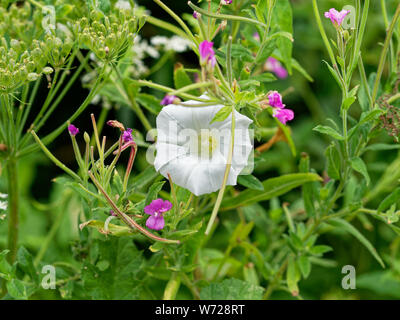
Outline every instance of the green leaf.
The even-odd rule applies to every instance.
[[[344,140],[344,137],[334,129],[332,128],[331,127],[318,125],[317,127],[313,128],[313,130],[323,134],[328,135],[332,137],[337,140]]]
[[[357,157],[350,159],[350,163],[353,169],[363,175],[366,180],[367,185],[369,185],[370,181],[370,178],[368,173],[367,168],[364,162],[361,158]]]
[[[341,166],[341,162],[339,153],[334,144],[332,143],[326,150],[325,155],[327,159],[327,172],[329,176],[333,179],[338,180],[340,179]]]
[[[313,82],[314,80],[308,73],[300,64],[296,59],[292,58],[292,65],[295,70],[296,70],[306,78],[309,82]]]
[[[293,189],[302,185],[305,183],[315,181],[322,181],[319,175],[312,173],[297,173],[295,174],[291,174],[285,175],[275,178],[268,179],[263,182],[264,191],[250,190],[246,190],[242,192],[238,196],[226,198],[222,203],[221,210],[228,210],[237,208],[237,207],[250,205],[257,202],[262,201],[268,200],[272,198],[277,197],[286,193]]]
[[[293,25],[292,8],[289,0],[281,0],[276,2],[273,12],[272,17],[273,24],[279,28],[281,32],[282,31],[292,34],[293,32]],[[293,45],[291,41],[285,37],[280,36],[276,39],[276,43],[286,67],[291,75],[292,69],[292,51]]]
[[[192,84],[192,81],[188,75],[184,68],[182,64],[178,64],[175,66],[174,75],[174,84],[176,89],[179,89]],[[195,90],[192,90],[187,92],[190,94],[198,96],[198,92]]]
[[[160,181],[162,182],[156,182],[150,187],[146,197],[145,204],[145,205],[149,205],[151,201],[155,200],[157,197],[162,188],[165,183],[165,181]]]
[[[289,258],[288,266],[286,274],[286,279],[288,288],[292,294],[293,296],[297,296],[299,293],[298,282],[300,279],[300,274],[296,266],[295,260],[292,257],[290,260]]]
[[[309,275],[311,271],[311,267],[312,267],[311,263],[308,257],[304,256],[300,256],[300,257],[297,261],[301,272],[304,278],[307,278]]]
[[[391,206],[399,201],[400,197],[400,187],[398,187],[383,200],[380,204],[377,210],[378,212],[379,213],[384,211]]]
[[[5,278],[3,279],[9,280],[11,279],[11,275],[12,269],[11,265],[7,262],[6,257],[6,256],[9,252],[9,250],[4,250],[0,252],[0,278]]]
[[[140,295],[142,279],[139,273],[141,271],[144,260],[141,252],[137,249],[133,243],[126,238],[116,238],[112,237],[104,241],[98,239],[95,243],[98,248],[98,252],[97,256],[92,258],[94,262],[87,258],[81,271],[81,275],[85,292],[91,299],[111,300],[115,299],[119,300],[128,299],[139,299]]]
[[[384,269],[385,266],[383,260],[381,259],[376,250],[370,242],[352,225],[348,222],[342,219],[336,218],[332,218],[325,223],[343,230],[349,233],[359,240],[361,244],[363,244],[366,248],[378,262]]]
[[[356,101],[356,97],[352,96],[348,97],[348,98],[344,100],[343,105],[343,109],[348,110],[352,104]]]
[[[264,189],[263,185],[259,179],[252,175],[240,175],[238,178],[237,182],[241,185],[253,190],[258,190],[263,191]]]
[[[312,217],[315,216],[315,209],[313,199],[314,199],[314,195],[312,183],[305,183],[302,187],[302,195],[304,204],[304,208],[307,214],[307,215]],[[310,159],[308,155],[309,154],[303,153],[300,160],[299,171],[302,173],[309,173],[310,169]]]
[[[211,124],[215,122],[219,122],[223,121],[232,113],[233,109],[234,108],[230,105],[227,105],[222,108],[216,113],[214,117],[210,123]]]
[[[212,283],[207,287],[203,288],[200,294],[200,298],[203,300],[261,300],[264,290],[264,288],[249,283],[238,279],[230,278],[232,279],[227,279],[219,283]]]
[[[158,99],[152,95],[144,93],[140,93],[136,95],[136,99],[138,103],[148,110],[150,112],[156,115],[158,115],[162,108],[163,107],[160,103],[159,99]]]
[[[25,283],[20,280],[13,278],[15,279],[11,279],[11,281],[7,282],[7,290],[9,295],[14,298],[20,300],[27,300],[28,298],[27,288],[25,284]]]
[[[338,75],[336,71],[330,66],[328,62],[324,61],[323,62],[327,65],[329,72],[330,70],[331,75],[333,76],[340,88],[343,88],[342,84]]]
[[[109,223],[108,227],[108,231],[104,230],[104,223],[103,221],[95,220],[90,220],[86,222],[81,224],[80,227],[81,230],[86,227],[90,227],[95,229],[101,233],[102,234],[112,235],[117,237],[134,235],[133,234],[131,229],[127,226],[122,226]]]
[[[380,151],[395,150],[400,149],[400,144],[390,144],[379,143],[371,145],[364,149],[367,151]]]
[[[31,277],[31,279],[38,283],[39,279],[39,278],[36,272],[31,254],[22,246],[18,249],[17,256],[17,262],[20,268],[27,274]]]
[[[315,245],[317,246],[313,246],[310,250],[310,252],[312,255],[321,256],[325,253],[333,250],[332,249],[330,246],[324,245]]]

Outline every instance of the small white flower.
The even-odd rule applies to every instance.
[[[157,118],[157,131],[158,135],[156,145],[157,154],[154,163],[155,169],[165,177],[169,174],[174,183],[189,190],[197,196],[213,192],[221,188],[231,144],[231,136],[232,114],[223,121],[210,123],[218,111],[225,106],[221,105],[196,107],[197,101],[188,101],[178,105],[169,105],[163,108]],[[236,185],[237,177],[248,162],[249,156],[253,148],[251,141],[248,127],[253,122],[249,118],[235,111],[235,134],[232,164],[228,178],[227,185]],[[207,99],[206,94],[200,98]]]
[[[182,52],[186,51],[191,48],[192,42],[187,39],[175,35],[170,38],[163,36],[157,36],[153,37],[150,41],[153,46],[161,46],[165,48],[167,50],[171,50],[177,52]]]
[[[118,0],[115,5],[115,7],[121,10],[131,10],[132,8],[129,2],[129,1],[122,0]]]
[[[9,196],[6,194],[4,194],[0,192],[0,199],[5,199]]]
[[[0,210],[5,210],[3,211],[7,210],[7,205],[8,205],[7,201],[0,201]]]

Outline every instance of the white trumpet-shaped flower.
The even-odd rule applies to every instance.
[[[202,102],[194,101],[188,101],[178,105],[171,104],[163,108],[157,118],[157,128],[156,157],[154,163],[155,169],[167,178],[169,174],[173,182],[178,185],[187,189],[198,196],[216,191],[221,188],[229,156],[231,144],[232,113],[225,120],[211,123],[218,111],[222,109],[224,105],[198,106]],[[253,121],[235,110],[235,123],[233,155],[227,185],[236,185],[238,175],[247,165],[253,147],[250,137],[249,126]],[[204,94],[201,99],[209,99]]]

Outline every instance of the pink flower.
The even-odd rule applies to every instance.
[[[209,62],[210,62],[212,67],[214,67],[216,63],[216,59],[214,50],[213,49],[213,42],[210,42],[206,40],[204,40],[204,41],[200,43],[199,48],[200,57],[201,61],[201,64],[205,64]]]
[[[340,26],[342,23],[344,19],[350,12],[349,10],[343,10],[339,12],[336,9],[332,8],[327,12],[325,12],[325,17],[330,19],[334,25]]]
[[[268,95],[269,105],[274,108],[273,109],[273,117],[277,118],[281,123],[285,125],[287,121],[290,121],[294,119],[294,113],[293,111],[289,109],[285,109],[285,103],[284,105],[282,101],[282,97],[277,91],[273,91]]]
[[[167,105],[173,104],[174,102],[177,98],[176,96],[172,95],[166,95],[162,100],[160,104],[164,106]]]
[[[279,108],[274,108],[273,113],[273,117],[277,118],[281,123],[285,125],[287,121],[290,121],[294,119],[294,113],[293,111],[289,109]]]
[[[164,228],[165,223],[164,219],[163,214],[164,213],[172,209],[172,203],[167,200],[163,201],[162,199],[157,199],[152,201],[149,205],[144,208],[144,212],[151,216],[147,219],[146,224],[146,226],[151,229],[156,230],[160,230]]]
[[[132,133],[132,129],[130,128],[129,128],[123,132],[122,138],[125,143],[127,143],[133,141]]]
[[[221,4],[223,5],[227,5],[232,4],[233,0],[221,0]]]
[[[253,33],[253,37],[256,41],[260,41],[260,36],[258,32],[254,32],[256,33]]]
[[[196,19],[198,19],[198,12],[196,11],[193,12],[193,17]]]
[[[282,79],[287,78],[288,74],[287,70],[286,70],[278,60],[272,57],[269,57],[266,62],[264,66],[265,70],[273,72],[278,78]]]
[[[282,96],[276,91],[272,91],[268,96],[269,104],[270,106],[278,108],[284,108],[285,106],[282,102]]]
[[[68,127],[68,130],[71,136],[75,136],[79,133],[79,129],[72,124],[71,123]]]

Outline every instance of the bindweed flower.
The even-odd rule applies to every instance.
[[[68,127],[68,130],[71,136],[75,136],[79,133],[79,129],[72,124],[71,123]]]
[[[132,133],[132,129],[130,128],[126,129],[123,133],[122,138],[125,143],[127,143],[133,141]]]
[[[233,0],[221,0],[221,4],[224,5],[228,5],[232,4]]]
[[[218,111],[222,109],[224,105],[216,105],[201,107],[194,107],[201,102],[195,101],[187,101],[179,105],[169,105],[163,108],[157,117],[157,129],[158,135],[155,147],[157,152],[154,163],[155,169],[165,177],[169,175],[174,183],[189,190],[197,196],[220,190],[228,161],[231,141],[232,114],[224,120],[211,123]],[[247,166],[250,154],[253,148],[248,127],[253,122],[249,118],[235,111],[235,125],[233,157],[228,178],[227,185],[236,185],[238,175]],[[208,95],[202,95],[201,99],[208,99]]]
[[[277,91],[273,91],[268,95],[269,105],[276,108],[284,108],[285,106],[282,101],[282,97]]]
[[[212,67],[214,67],[216,63],[216,59],[214,50],[213,49],[213,42],[212,42],[205,40],[200,43],[199,48],[201,63],[203,65],[210,63]]]
[[[176,102],[178,98],[176,96],[172,95],[166,95],[162,100],[160,104],[164,106],[171,104],[175,104],[173,103]]]
[[[340,12],[333,8],[332,7],[329,11],[324,14],[326,18],[330,19],[332,23],[336,26],[341,26],[342,23],[344,19],[350,12],[349,10],[344,10],[340,11]]]
[[[269,105],[274,108],[273,109],[273,117],[277,118],[281,123],[285,125],[288,121],[290,121],[294,119],[294,112],[290,109],[285,109],[286,105],[282,103],[282,97],[277,91],[273,91],[268,95]]]
[[[265,70],[273,72],[278,78],[282,79],[287,78],[288,74],[287,70],[286,70],[278,60],[272,57],[269,57],[266,62],[264,66],[264,68]]]
[[[165,223],[164,219],[163,214],[164,213],[172,209],[172,203],[167,200],[157,199],[155,200],[154,200],[148,205],[144,208],[144,212],[151,216],[147,219],[146,224],[146,226],[150,229],[156,230],[160,230],[164,228]]]

